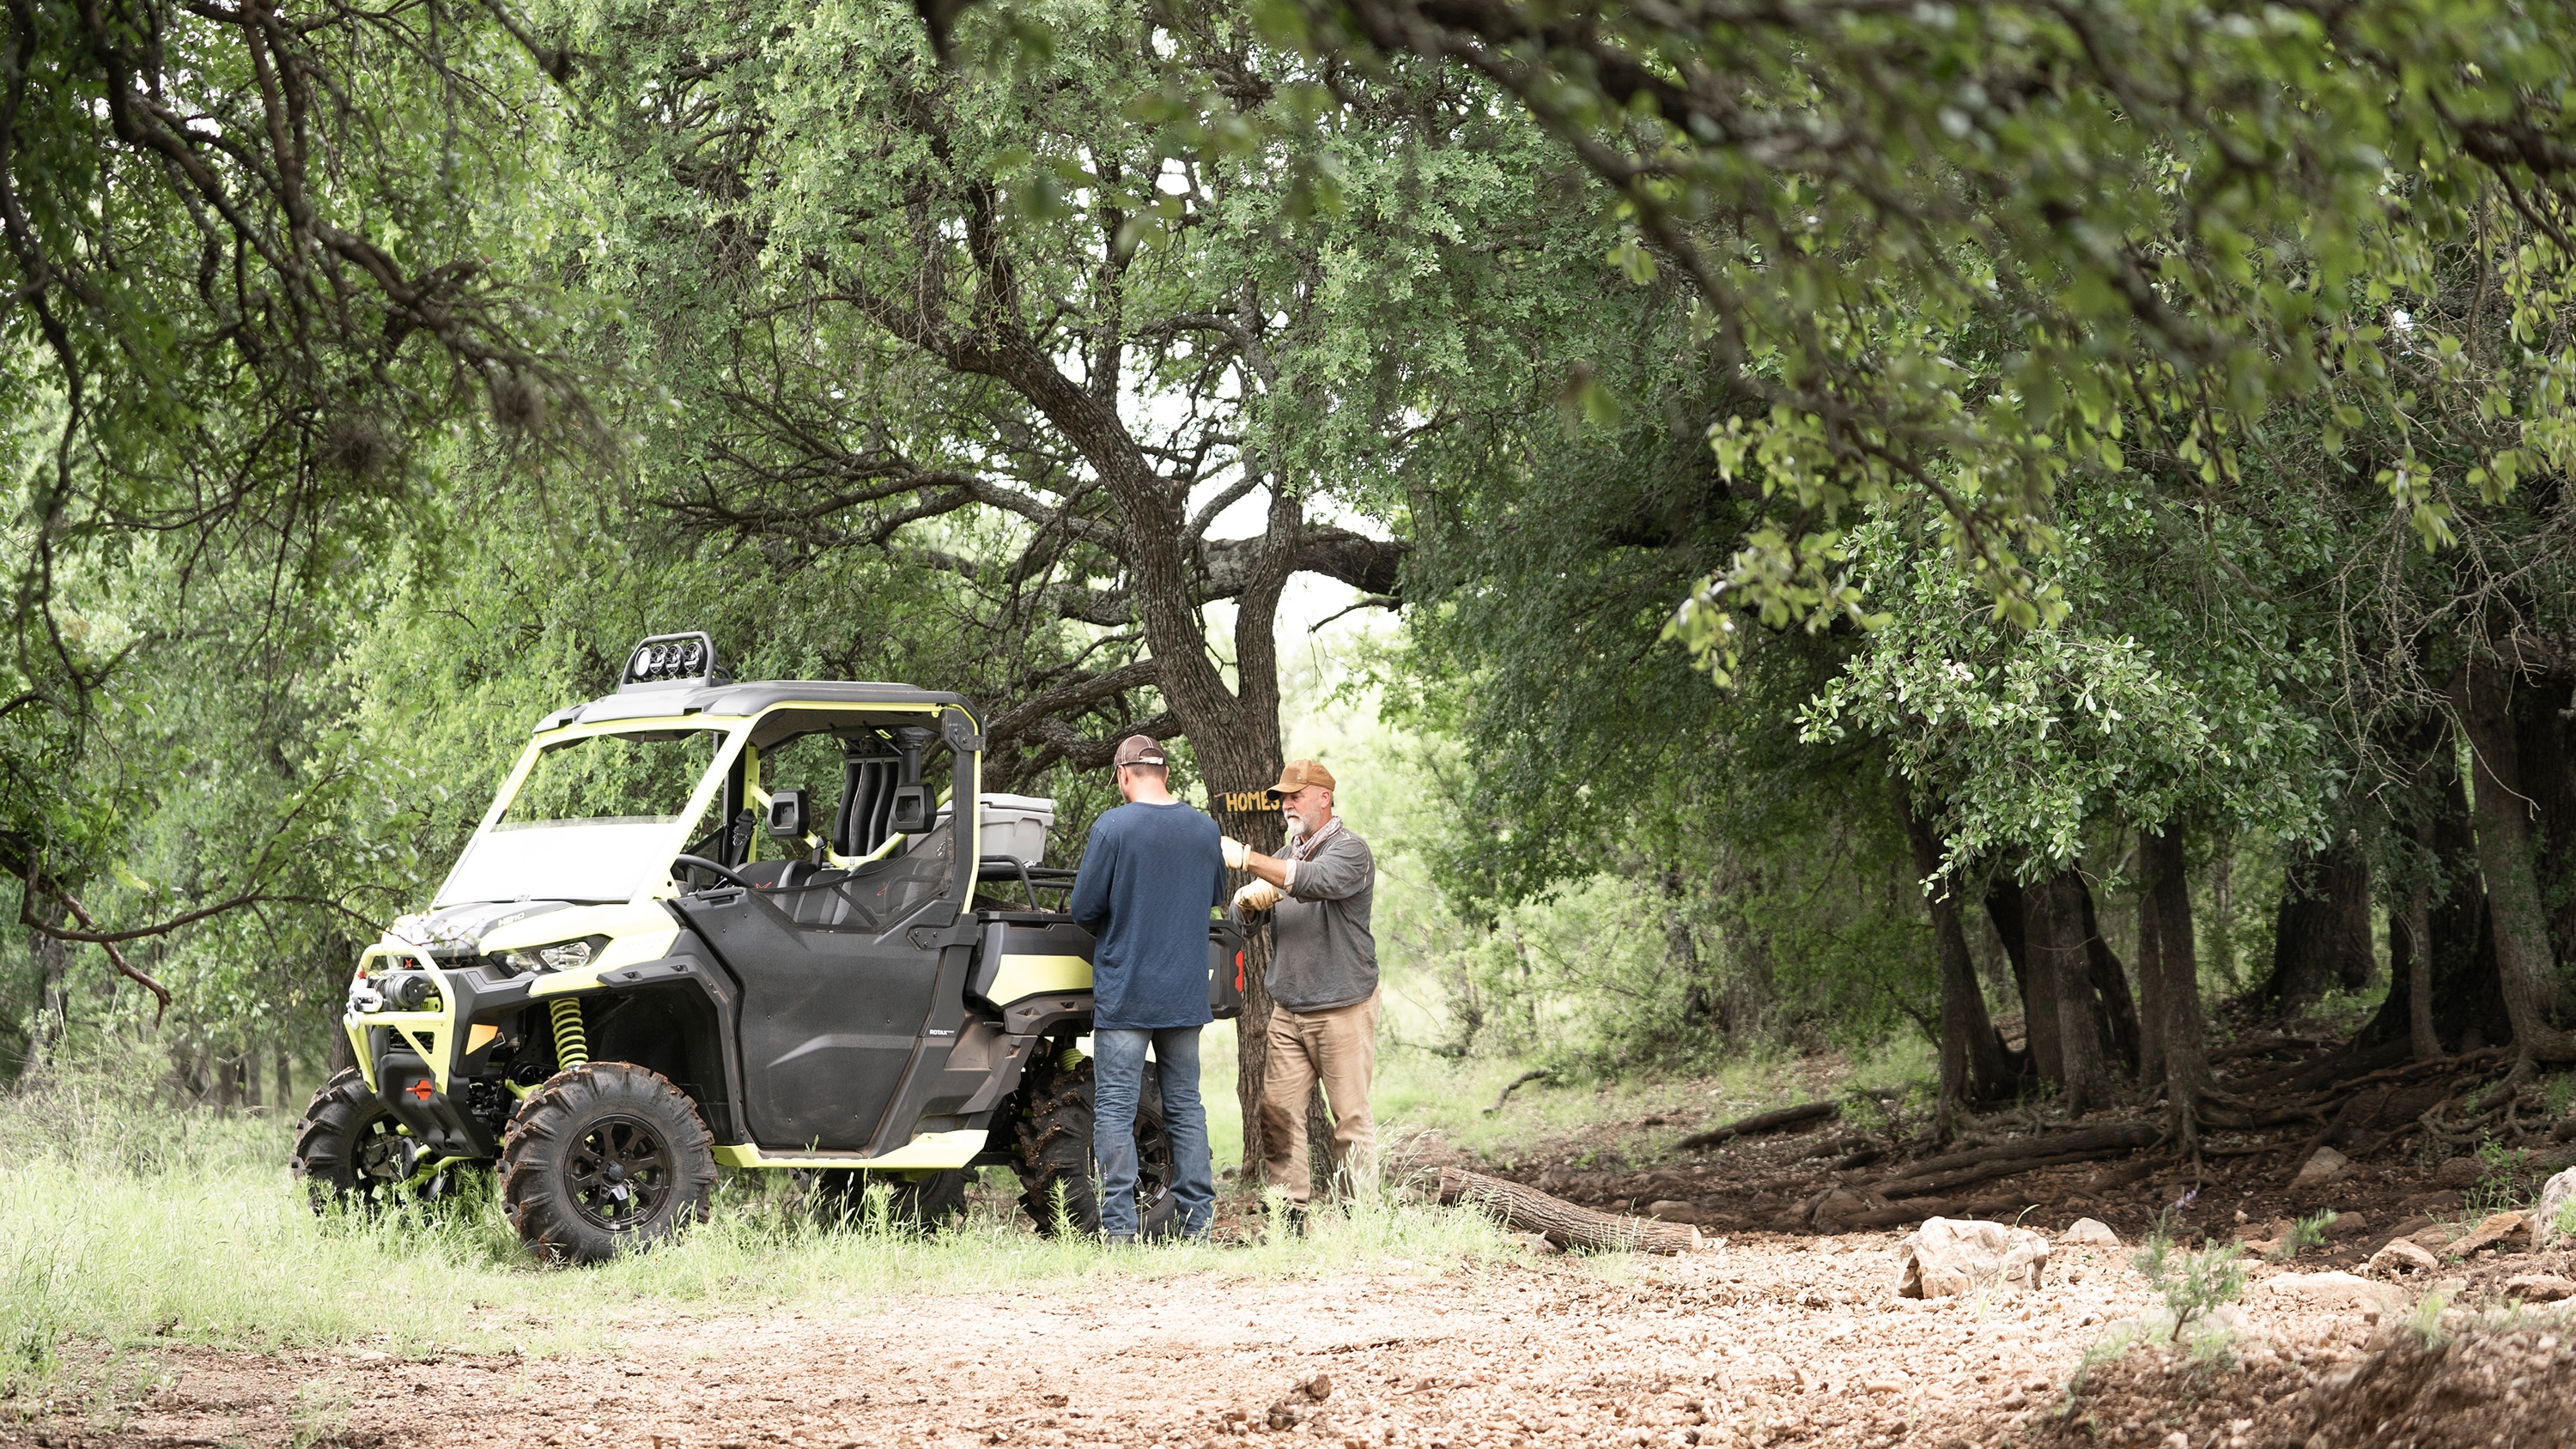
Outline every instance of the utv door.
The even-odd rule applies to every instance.
[[[950,1028],[936,1042],[943,1056],[957,1023],[930,1021],[940,997],[941,939],[958,912],[951,890],[956,878],[952,831],[945,822],[904,853],[845,872],[794,864],[750,889],[731,887],[684,896],[678,907],[737,979],[742,993],[738,1023],[745,1114],[756,1144],[770,1148],[860,1151],[868,1149],[932,1025]]]

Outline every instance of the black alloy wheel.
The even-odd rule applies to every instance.
[[[566,1167],[572,1199],[580,1215],[592,1225],[613,1232],[627,1231],[657,1215],[670,1192],[676,1175],[676,1154],[656,1125],[637,1117],[615,1116],[598,1120],[569,1154]]]
[[[716,1176],[712,1139],[689,1098],[662,1075],[631,1063],[595,1062],[555,1075],[523,1102],[502,1145],[500,1180],[503,1210],[523,1243],[549,1262],[595,1263],[660,1241],[707,1217]]]

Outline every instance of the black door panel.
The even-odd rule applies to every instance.
[[[915,911],[884,911],[877,886],[918,889],[929,861],[888,861],[881,872],[866,872],[809,890],[729,890],[682,898],[678,908],[740,983],[741,999],[737,1028],[745,1078],[742,1103],[755,1143],[766,1147],[856,1151],[867,1149],[918,1050],[937,990],[940,952],[914,945],[904,923]],[[853,887],[859,909],[827,907],[844,886]],[[945,861],[945,849],[918,852]]]

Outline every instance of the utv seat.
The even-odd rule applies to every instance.
[[[880,932],[893,928],[945,889],[951,876],[953,833],[944,822],[920,838],[909,850],[845,870],[817,866],[801,861],[763,862],[743,872],[798,926],[811,929]]]

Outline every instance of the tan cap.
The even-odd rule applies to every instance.
[[[1277,784],[1271,787],[1267,793],[1274,796],[1290,795],[1308,786],[1319,786],[1329,791],[1336,789],[1335,778],[1321,763],[1311,760],[1295,760],[1287,763]]]
[[[1167,753],[1161,743],[1144,734],[1134,734],[1122,740],[1115,753],[1114,768],[1122,769],[1132,766],[1148,766],[1168,769]]]

